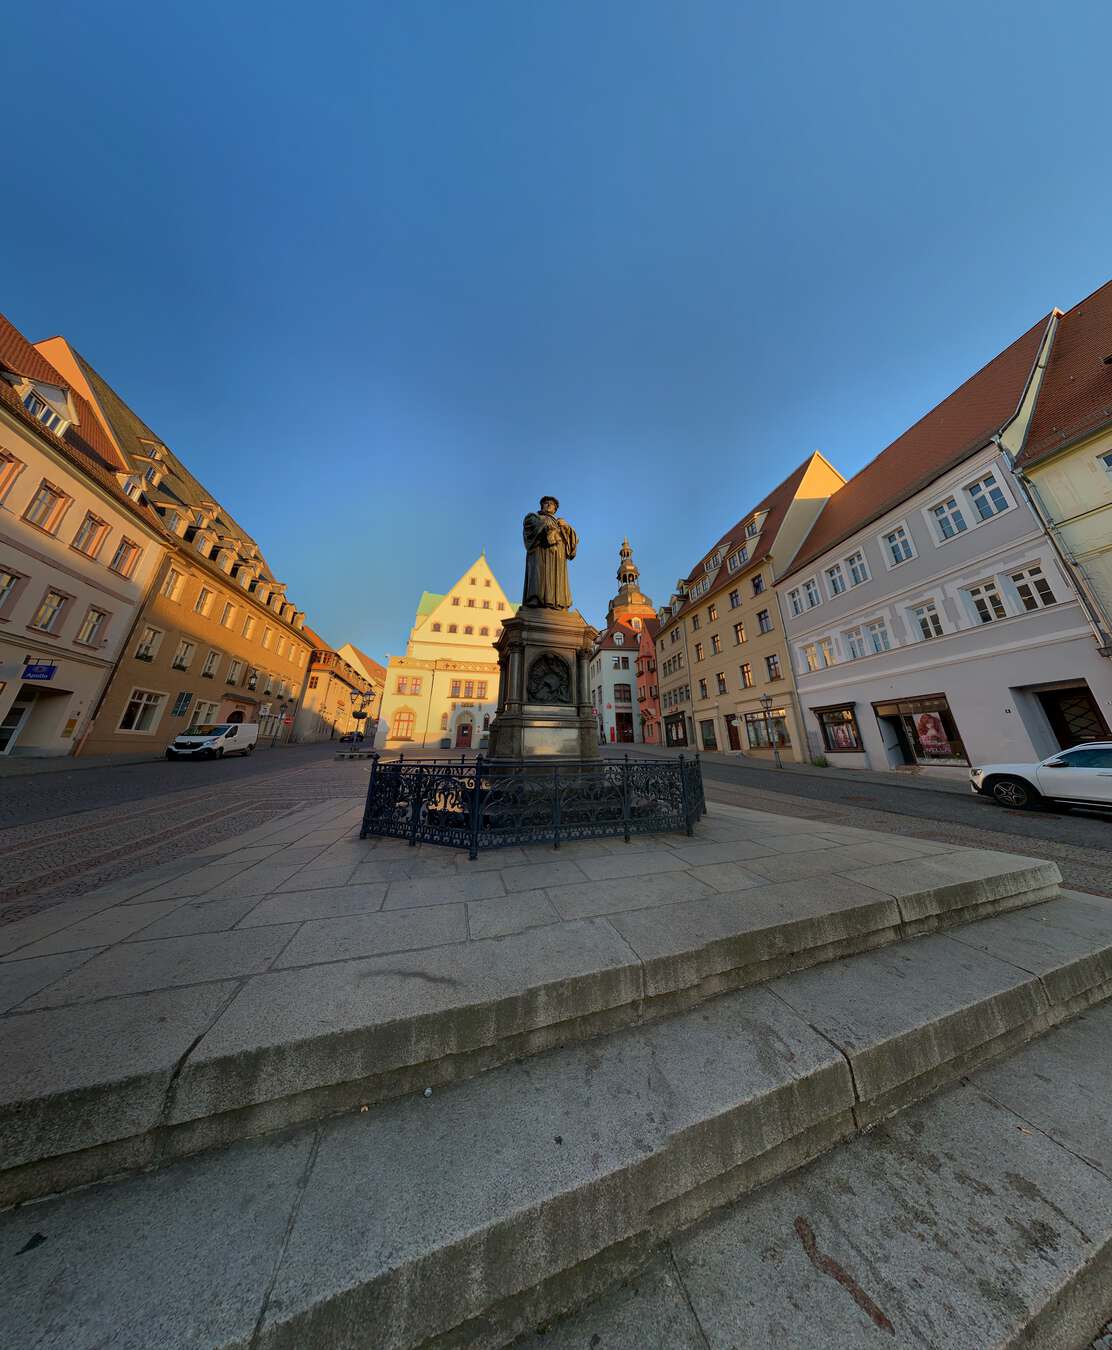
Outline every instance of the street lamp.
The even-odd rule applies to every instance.
[[[768,736],[770,745],[773,751],[775,765],[778,769],[783,767],[779,750],[774,737],[771,716],[771,710],[774,698],[766,692],[759,696],[759,701],[765,716],[766,732]]]
[[[271,743],[271,750],[275,747],[280,729],[284,724],[285,715],[289,705],[284,700],[279,706],[278,713],[275,719]]]
[[[374,690],[361,691],[352,687],[349,691],[349,698],[353,708],[352,717],[358,723],[362,723],[369,715],[367,709],[368,705],[373,702]],[[362,734],[361,726],[357,734]]]

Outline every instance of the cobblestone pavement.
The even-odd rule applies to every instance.
[[[365,763],[317,757],[307,764],[294,765],[214,787],[210,779],[202,786],[149,796],[0,830],[0,926],[154,865],[204,853],[206,849],[247,832],[269,820],[328,797],[358,797],[364,792],[369,770]],[[3,791],[14,792],[16,784],[8,781]]]
[[[1088,1350],[1112,1350],[1112,1319],[1103,1327],[1091,1344]]]

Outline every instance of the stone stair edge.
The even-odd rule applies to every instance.
[[[292,1233],[267,1306],[259,1305],[255,1346],[359,1345],[358,1335],[374,1324],[377,1344],[403,1350],[428,1344],[499,1347],[536,1322],[563,1312],[642,1261],[657,1242],[876,1124],[858,1067],[869,1052],[841,1045],[836,1023],[795,1006],[793,985],[823,983],[826,966],[744,990],[683,1015],[616,1034],[600,1046],[576,1045],[462,1083],[427,1102],[418,1097],[389,1102],[378,1111],[305,1127],[291,1136],[314,1140],[289,1226]],[[967,1036],[939,1035],[931,1022],[915,1027],[920,1052],[936,1056],[936,1076],[917,1085],[930,1093],[1058,1023],[1041,977],[1015,967],[1001,986],[1003,961],[978,953],[957,973],[934,1022],[960,1020]],[[213,1195],[230,1189],[220,1178],[241,1159],[289,1146],[289,1133],[190,1159],[159,1173],[111,1182],[0,1219],[17,1238],[27,1225],[53,1233],[64,1227],[67,1202],[89,1205],[149,1189],[154,1205],[180,1175],[204,1176]],[[940,934],[911,945],[905,957],[928,995],[953,938]],[[908,1037],[890,1038],[888,1074],[906,1074]],[[898,948],[854,957],[860,969],[893,965]],[[924,1095],[917,1090],[904,1100],[888,1100],[885,1116]],[[391,1219],[425,1229],[402,1236],[391,1227]],[[437,1290],[437,1298],[417,1298],[420,1288]]]
[[[875,910],[875,921],[861,932],[827,933],[828,915],[765,929],[740,929],[731,937],[702,944],[690,969],[668,958],[650,960],[621,942],[632,962],[614,956],[607,965],[545,984],[516,988],[510,997],[471,1006],[461,1024],[461,1005],[449,1003],[430,1013],[377,1024],[362,1024],[287,1043],[206,1056],[210,1044],[225,1031],[230,1012],[246,1014],[245,992],[297,974],[271,971],[236,989],[173,1065],[139,1077],[9,1102],[0,1115],[0,1142],[5,1159],[16,1159],[0,1172],[0,1205],[96,1181],[99,1176],[164,1163],[191,1152],[272,1130],[480,1072],[504,1061],[671,1013],[732,988],[911,936],[964,918],[944,906],[975,889],[974,919],[1013,905],[1037,904],[1054,894],[1057,866],[1024,860],[1018,871],[936,888],[929,904],[919,906],[915,932],[903,932],[901,898],[875,892],[862,908]],[[352,964],[374,971],[391,958],[367,958]],[[1007,877],[1037,887],[1007,895]],[[785,944],[784,933],[795,927],[796,945]],[[576,1016],[551,1016],[554,1010],[575,1008]],[[95,1117],[100,1134],[89,1137],[88,1122]],[[834,912],[843,926],[849,909]]]

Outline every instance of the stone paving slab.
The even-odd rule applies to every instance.
[[[88,957],[75,967],[17,976],[27,994],[0,1020],[34,1020],[66,1006],[92,1007],[162,989],[235,983],[229,1004],[179,1064],[165,1125],[191,1125],[195,1147],[207,1141],[206,1117],[221,1140],[407,1091],[419,1078],[434,1084],[481,1071],[510,1058],[647,1019],[719,992],[909,936],[908,919],[938,927],[974,918],[969,906],[1023,906],[1054,892],[1057,870],[1036,860],[956,849],[891,861],[891,836],[835,840],[789,831],[793,822],[763,812],[712,807],[693,841],[681,835],[583,842],[558,851],[540,846],[508,852],[504,865],[471,869],[461,852],[384,840],[357,840],[359,812],[335,801],[253,831],[215,862],[210,851],[190,873],[156,868],[130,884],[6,927],[0,973],[16,988],[5,967],[71,948]],[[795,876],[799,862],[824,860],[826,874]],[[315,886],[350,868],[347,884]],[[779,860],[794,879],[776,880]],[[748,869],[755,849],[764,874]],[[117,1091],[109,1071],[104,1091]],[[7,1069],[0,1057],[0,1094]]]

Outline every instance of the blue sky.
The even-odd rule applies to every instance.
[[[400,653],[421,589],[446,589],[483,548],[512,598],[521,584],[520,516],[551,491],[584,539],[571,579],[577,607],[597,621],[613,588],[621,535],[629,533],[646,589],[659,604],[712,540],[814,448],[849,474],[1053,305],[1068,306],[1112,275],[1112,185],[1107,74],[1112,15],[1106,4],[761,5],[713,0],[486,0],[304,6],[253,0],[183,5],[60,3],[24,10],[0,52],[8,184],[0,226],[7,266],[1,308],[33,339],[63,331],[258,538],[276,572],[329,641]]]

